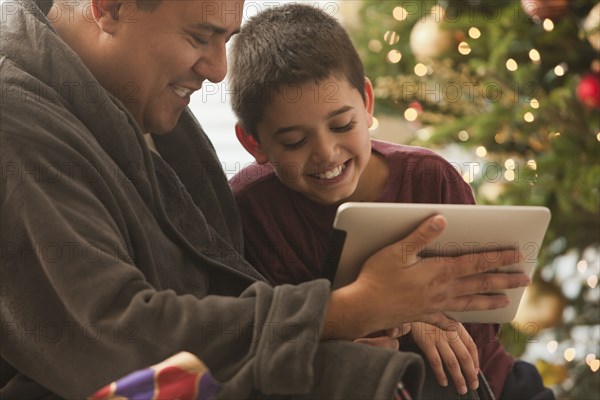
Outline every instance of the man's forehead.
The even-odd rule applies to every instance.
[[[214,25],[224,24],[228,25],[234,23],[240,25],[242,21],[244,1],[242,0],[217,1],[205,0],[174,0],[186,4],[187,8],[191,8],[196,16],[196,17],[201,16],[202,20],[201,22],[208,22]],[[172,0],[162,0],[165,1],[174,1]]]

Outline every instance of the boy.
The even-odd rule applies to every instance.
[[[361,61],[345,31],[333,18],[310,6],[288,5],[265,11],[248,21],[234,42],[231,72],[232,106],[239,120],[236,133],[241,143],[255,158],[258,164],[243,169],[230,182],[237,199],[245,229],[247,258],[274,284],[299,283],[323,276],[323,271],[314,267],[322,265],[337,206],[346,201],[364,201],[475,204],[470,188],[451,165],[432,152],[424,149],[390,144],[371,140],[368,131],[373,121],[374,98],[371,83],[366,79]],[[411,324],[413,338],[425,354],[441,386],[447,386],[448,380],[442,366],[443,361],[458,392],[464,395],[469,387],[476,390],[479,362],[496,398],[513,398],[508,383],[514,379],[513,360],[496,339],[497,325],[475,324],[469,327],[480,354],[470,349],[472,339],[462,330],[450,335],[427,324]],[[530,398],[543,389],[532,385],[530,393],[518,392],[519,398]],[[539,376],[534,368],[525,366],[528,374]]]

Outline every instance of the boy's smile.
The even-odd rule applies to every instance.
[[[311,199],[322,204],[334,204],[349,198],[356,191],[360,178],[369,162],[371,154],[370,135],[367,128],[372,124],[373,96],[370,81],[365,83],[365,101],[357,90],[345,79],[332,77],[322,81],[296,85],[293,91],[288,88],[281,88],[273,93],[273,101],[265,109],[263,117],[256,127],[261,146],[254,155],[259,163],[270,162],[279,178],[284,184]]]

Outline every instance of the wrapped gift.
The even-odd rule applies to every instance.
[[[116,381],[111,383],[99,390],[90,397],[91,400],[109,400],[124,399],[131,400],[160,399],[205,400],[214,399],[222,386],[213,378],[208,369],[199,359],[189,352],[181,352],[158,364],[145,369],[136,371]]]

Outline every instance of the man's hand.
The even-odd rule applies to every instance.
[[[413,339],[425,355],[439,383],[444,387],[448,385],[448,379],[443,367],[446,367],[459,394],[466,394],[469,386],[473,391],[479,387],[478,378],[479,362],[477,349],[473,340],[462,324],[456,322],[456,330],[444,331],[432,325],[417,322],[411,324],[411,331]]]
[[[482,294],[493,292],[497,293],[506,289],[527,286],[531,279],[523,273],[504,273],[482,274],[487,271],[511,265],[521,261],[522,257],[517,250],[494,251],[451,257],[420,258],[419,254],[423,248],[441,234],[446,225],[445,218],[438,215],[428,219],[407,237],[377,252],[366,261],[356,282],[332,292],[327,310],[325,322],[326,329],[322,333],[322,339],[355,339],[377,331],[415,321],[427,322],[443,329],[455,329],[456,324],[442,313],[450,311],[484,310],[501,308],[510,304],[506,294]]]

